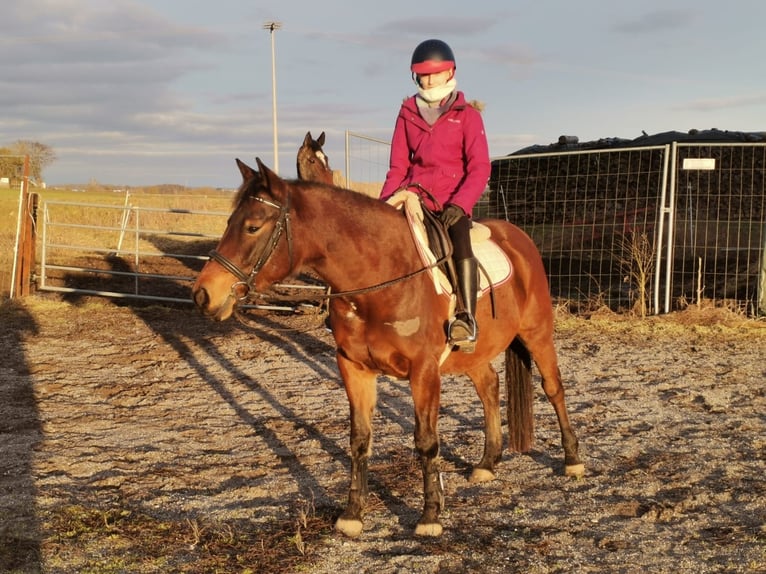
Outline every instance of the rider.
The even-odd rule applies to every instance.
[[[458,311],[448,327],[449,341],[470,352],[476,340],[478,331],[475,316],[478,272],[470,241],[471,215],[473,208],[485,189],[490,173],[488,145],[481,115],[482,104],[475,101],[467,102],[463,92],[456,90],[455,59],[451,48],[442,40],[430,39],[422,42],[415,48],[411,60],[411,73],[417,87],[417,93],[403,101],[396,121],[391,144],[389,169],[379,198],[386,200],[399,190],[411,188],[415,191],[421,188],[430,193],[436,203],[425,193],[422,198],[426,206],[436,211],[447,229],[453,245],[453,259],[457,273]]]

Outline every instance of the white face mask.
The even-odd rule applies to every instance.
[[[430,104],[439,103],[456,89],[457,83],[454,77],[441,86],[428,89],[425,89],[421,87],[418,88],[418,93],[421,98]]]

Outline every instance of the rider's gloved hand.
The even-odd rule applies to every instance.
[[[439,216],[439,218],[444,225],[448,228],[455,224],[460,218],[466,216],[465,211],[459,206],[455,204],[447,204],[446,206]]]

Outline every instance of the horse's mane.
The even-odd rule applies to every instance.
[[[368,209],[375,205],[380,206],[386,204],[377,199],[349,189],[321,182],[306,181],[298,179],[285,179],[284,181],[291,189],[298,190],[302,193],[329,193],[328,201],[337,202],[348,209]],[[242,201],[254,193],[253,186],[258,184],[254,183],[257,178],[244,180],[236,192],[232,203],[235,210]]]
[[[379,211],[397,211],[393,207],[377,198],[343,187],[332,184],[317,182],[295,180],[290,182],[293,188],[307,195],[322,195],[323,199],[335,207],[337,211],[345,211],[349,217],[358,218],[362,212]]]

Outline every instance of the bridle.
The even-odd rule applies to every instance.
[[[251,196],[250,199],[260,202],[268,206],[279,210],[279,214],[273,230],[263,250],[258,257],[249,274],[246,274],[231,261],[214,249],[209,252],[209,258],[215,261],[240,280],[232,284],[230,296],[240,302],[246,301],[254,289],[254,283],[258,274],[274,252],[284,231],[288,248],[290,269],[292,269],[293,261],[293,244],[290,226],[289,203],[289,194],[287,194],[285,204],[273,202],[258,196]],[[245,290],[244,295],[238,295],[237,290],[243,286]]]
[[[283,205],[257,196],[250,196],[253,199],[280,211],[274,228],[264,248],[250,272],[246,274],[231,261],[214,249],[209,252],[209,258],[217,263],[239,280],[232,284],[230,296],[241,304],[251,298],[251,294],[254,290],[254,282],[258,274],[274,252],[283,233],[285,234],[288,247],[290,270],[293,266],[293,246],[289,210],[289,192]],[[449,249],[441,258],[428,265],[399,277],[366,287],[350,290],[322,294],[318,299],[327,299],[362,294],[385,288],[400,282],[405,281],[441,265],[450,259],[453,251]],[[237,291],[244,286],[245,291],[244,295],[238,295]],[[285,301],[290,297],[279,297]]]

